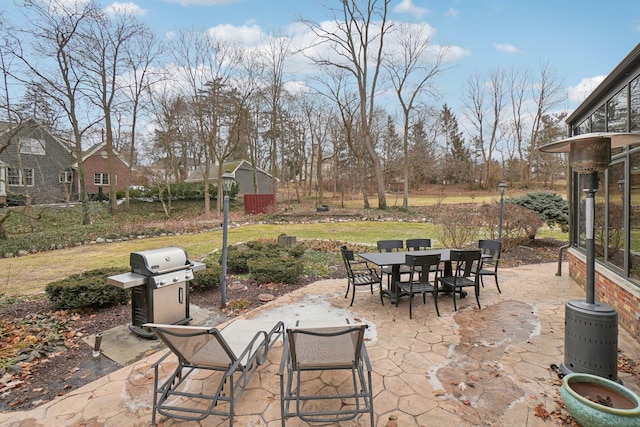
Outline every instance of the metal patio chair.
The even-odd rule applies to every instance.
[[[408,282],[398,282],[399,294],[404,295],[409,295],[409,305],[410,319],[412,319],[412,303],[415,295],[422,295],[424,305],[426,302],[426,293],[434,294],[434,299],[437,315],[440,316],[435,293],[436,282],[438,278],[438,266],[440,262],[440,254],[428,255],[412,255],[406,254],[406,264],[410,270],[410,278]],[[432,272],[434,275],[434,280],[430,281],[429,277]],[[397,308],[400,297],[396,301]]]
[[[221,329],[206,327],[174,325],[147,323],[143,326],[152,330],[158,338],[164,342],[170,350],[154,364],[154,384],[152,426],[156,425],[156,414],[184,420],[201,420],[212,414],[229,417],[229,426],[233,426],[235,408],[246,386],[259,366],[263,364],[271,347],[284,333],[284,322],[271,322],[237,319]],[[193,378],[202,371],[218,372],[218,376],[213,376],[206,381],[216,385],[212,393],[206,393],[204,388],[192,392],[188,390]],[[163,364],[172,353],[178,357],[178,365],[166,380],[160,378],[164,371]]]
[[[356,287],[361,286],[370,286],[371,293],[373,294],[373,285],[378,285],[381,289],[381,279],[374,268],[371,268],[366,261],[356,261],[353,250],[349,250],[345,245],[340,248],[348,279],[347,290],[344,297],[347,298],[350,289],[352,289],[352,296],[350,306],[352,306],[355,298]]]
[[[481,250],[451,250],[450,255],[450,261],[456,266],[452,270],[452,275],[439,277],[436,282],[436,291],[433,297],[437,300],[440,291],[449,292],[453,293],[454,310],[457,311],[456,297],[456,293],[462,293],[464,287],[474,287],[476,300],[479,308],[481,308],[479,300],[480,285],[479,276],[472,272],[479,269],[481,257]]]
[[[345,323],[310,322],[287,329],[279,373],[281,393],[281,422],[284,427],[288,418],[297,417],[308,423],[314,422],[333,423],[355,419],[360,414],[369,414],[371,427],[374,425],[373,399],[371,366],[364,343],[364,333],[367,325],[362,323],[352,324]],[[332,371],[332,375],[320,376],[325,383],[322,390],[318,390],[319,373]]]
[[[501,292],[498,281],[498,266],[501,254],[501,242],[497,240],[479,240],[478,246],[482,253],[482,261],[479,269],[474,270],[472,274],[479,274],[482,287],[484,287],[483,278],[485,276],[493,276],[499,293]]]
[[[402,240],[393,239],[389,240],[380,240],[375,243],[379,252],[383,252],[402,251],[404,248],[404,243]],[[390,288],[390,282],[392,274],[392,268],[389,266],[381,266],[380,271],[381,275],[387,275],[387,287]],[[408,273],[408,269],[405,267],[400,267],[400,275]]]
[[[405,241],[406,249],[410,251],[424,250],[432,248],[431,238],[414,238],[412,239],[408,239]]]

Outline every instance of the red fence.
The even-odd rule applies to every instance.
[[[268,212],[271,207],[275,205],[275,199],[274,194],[244,194],[244,208],[245,214],[249,214],[264,213]]]

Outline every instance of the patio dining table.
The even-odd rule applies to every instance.
[[[358,254],[360,257],[367,261],[380,267],[385,266],[391,266],[392,269],[390,289],[382,291],[383,296],[389,296],[393,305],[401,295],[398,295],[398,290],[396,284],[400,279],[400,268],[406,261],[406,255],[426,255],[439,254],[441,263],[443,263],[443,276],[452,276],[452,264],[450,258],[450,254],[452,250],[457,250],[459,249],[444,248],[440,249],[432,249],[413,251],[383,252],[367,253]],[[466,296],[466,292],[461,289],[460,294],[461,298]]]

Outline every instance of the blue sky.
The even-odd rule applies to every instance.
[[[469,76],[475,73],[484,74],[497,67],[505,69],[528,67],[535,70],[541,62],[548,61],[567,89],[570,99],[565,107],[571,111],[640,41],[640,0],[613,0],[608,2],[592,0],[575,1],[557,0],[392,0],[389,18],[396,21],[428,24],[434,32],[433,42],[454,47],[458,53],[450,64],[452,68],[435,83],[443,95],[443,100],[455,105],[460,97],[459,88]],[[250,40],[262,32],[275,31],[286,32],[298,16],[318,22],[330,18],[327,10],[322,6],[325,0],[134,0],[129,3],[138,9],[142,20],[161,33],[193,28],[194,29],[217,27],[220,32],[245,35],[245,40]]]
[[[541,63],[548,62],[568,94],[568,100],[562,109],[573,110],[614,67],[640,42],[640,0],[581,0],[391,0],[388,19],[426,26],[432,32],[432,43],[450,47],[449,69],[439,77],[435,84],[442,96],[435,106],[446,103],[452,106],[455,114],[461,116],[461,88],[469,77],[476,73],[483,75],[498,67],[504,70],[530,68],[534,75]],[[294,28],[300,36],[300,25],[296,26],[296,19],[301,16],[318,23],[331,18],[324,4],[339,6],[339,0],[119,0],[97,0],[105,8],[126,7],[158,33],[164,35],[181,30],[214,30],[216,34],[235,39],[254,47],[260,45],[260,39],[269,32],[293,34]],[[3,0],[1,8],[11,17],[16,15],[13,1]]]

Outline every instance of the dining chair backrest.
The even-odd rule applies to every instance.
[[[391,252],[395,250],[400,250],[404,248],[404,244],[403,240],[378,240],[377,243],[377,248],[379,252]]]
[[[452,250],[450,253],[450,260],[456,264],[455,274],[453,275],[460,277],[469,277],[475,269],[477,269],[479,265],[481,257],[481,250]]]
[[[437,266],[439,265],[441,256],[440,254],[418,255],[411,255],[407,254],[405,258],[405,264],[410,268],[412,276],[410,280],[414,281],[414,273],[419,272],[424,272],[435,271],[437,276]],[[418,282],[424,284],[429,283],[429,274],[420,274]]]
[[[341,248],[341,252],[347,273],[350,277],[353,273],[352,272],[351,262],[355,261],[355,257],[354,252],[353,250],[349,250],[346,246],[342,246]]]
[[[417,238],[413,239],[407,239],[405,243],[406,243],[406,246],[407,250],[421,250],[431,248],[431,239],[427,238]]]
[[[489,255],[483,259],[483,264],[485,267],[492,266],[497,267],[498,262],[500,257],[501,249],[501,242],[497,240],[479,240],[478,245],[479,249],[481,250],[483,255]]]

